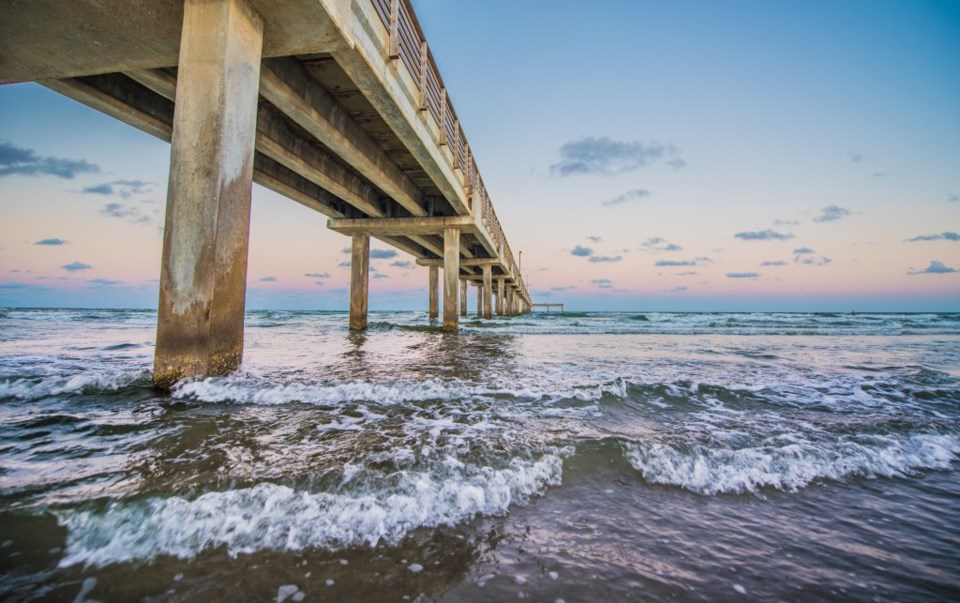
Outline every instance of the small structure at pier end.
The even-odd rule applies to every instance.
[[[126,0],[6,0],[0,3],[0,83],[34,81],[171,143],[171,158],[162,260],[154,382],[163,388],[184,377],[225,374],[238,366],[242,357],[251,185],[254,181],[329,217],[328,227],[353,238],[349,328],[366,329],[370,236],[410,254],[429,269],[429,316],[439,317],[439,269],[443,270],[443,329],[455,331],[465,310],[466,282],[476,283],[484,317],[529,312],[533,304],[485,187],[472,152],[409,0],[190,0],[143,3]]]

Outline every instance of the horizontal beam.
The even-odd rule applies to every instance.
[[[353,219],[334,219],[328,220],[328,228],[343,234],[352,234],[356,232],[369,232],[374,235],[398,236],[433,235],[442,234],[445,228],[457,228],[464,232],[477,232],[477,227],[471,216],[454,216],[450,217],[383,218]]]
[[[461,260],[460,265],[462,267],[478,267],[487,265],[491,266],[502,267],[503,265],[502,261],[497,258],[481,258],[477,259],[469,259]],[[440,260],[425,259],[423,260],[418,260],[417,263],[422,266],[428,266],[432,265],[436,262],[440,262]]]

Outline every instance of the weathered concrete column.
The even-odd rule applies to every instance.
[[[437,266],[429,266],[428,269],[429,280],[428,287],[429,314],[430,320],[435,319],[439,317],[438,298],[439,278]]]
[[[476,282],[477,294],[477,301],[476,314],[477,318],[481,318],[483,314],[483,286],[481,282]]]
[[[186,0],[184,7],[171,147],[171,158],[162,259],[157,332],[153,378],[155,385],[167,387],[183,377],[225,374],[239,367],[242,357],[250,206],[263,26],[262,20],[244,0]]]
[[[505,280],[504,278],[497,279],[496,300],[496,314],[499,316],[503,316],[504,312],[504,296]]]
[[[458,329],[458,297],[460,264],[460,230],[456,228],[445,228],[444,233],[444,280],[443,303],[443,330],[455,333]]]
[[[483,315],[485,319],[492,319],[492,266],[488,265],[482,266],[483,282],[484,295],[483,296]]]
[[[465,318],[468,314],[467,299],[467,285],[468,283],[466,279],[460,279],[460,293],[459,297],[460,309],[460,316]]]
[[[507,297],[507,315],[513,316],[516,314],[515,309],[515,300],[514,291],[512,286],[508,288],[506,293]]]
[[[352,235],[351,261],[350,309],[349,330],[363,330],[367,329],[368,303],[369,261],[370,233],[356,233]]]

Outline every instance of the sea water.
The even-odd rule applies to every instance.
[[[184,381],[167,394],[150,386],[156,315],[155,311],[1,309],[0,314],[0,599],[9,600],[505,601],[696,600],[957,600],[960,594],[960,314],[542,313],[483,321],[465,317],[458,334],[445,334],[422,313],[371,313],[369,331],[351,335],[343,312],[249,312],[243,367],[230,376]]]

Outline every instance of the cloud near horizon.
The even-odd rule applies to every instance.
[[[383,249],[371,249],[369,253],[370,259],[391,259],[397,256],[397,251],[390,249],[385,250]]]
[[[952,232],[944,232],[939,234],[925,235],[921,235],[904,240],[907,242],[930,241],[941,240],[946,240],[955,242],[960,241],[960,233]]]
[[[912,268],[907,271],[907,275],[932,274],[940,274],[955,273],[959,271],[956,268],[950,267],[937,260],[932,260],[929,266],[923,270],[917,270]]]
[[[813,218],[813,222],[826,222],[839,220],[852,214],[849,209],[835,205],[831,205],[824,208],[819,216]]]
[[[788,240],[794,238],[793,233],[783,233],[769,229],[759,231],[747,231],[736,233],[733,237],[748,241],[775,240]]]
[[[106,216],[121,219],[127,219],[128,222],[136,224],[147,224],[151,222],[151,218],[143,213],[140,209],[134,206],[126,205],[116,202],[110,202],[103,206],[100,213]]]
[[[654,267],[690,267],[697,266],[697,262],[693,261],[685,260],[662,260],[655,262]]]
[[[760,266],[783,266],[787,265],[787,262],[780,260],[776,260],[778,261],[764,261],[760,263]]]
[[[329,273],[323,272],[325,273],[306,273],[305,272],[304,277],[325,279],[330,277]]]
[[[61,266],[62,269],[69,272],[73,272],[91,269],[92,265],[77,261],[72,262],[72,263]]]
[[[727,278],[736,279],[754,279],[758,278],[762,274],[753,272],[732,272],[726,274]]]
[[[632,189],[612,199],[603,202],[602,206],[612,206],[619,205],[646,197],[651,195],[650,191],[646,189]]]
[[[551,175],[565,177],[576,174],[597,174],[608,175],[632,171],[664,159],[675,169],[681,169],[686,163],[678,156],[678,149],[672,145],[666,145],[654,142],[648,144],[638,141],[622,141],[604,137],[586,137],[566,143],[560,148],[560,161],[550,166]]]
[[[135,195],[148,193],[153,191],[156,185],[155,183],[138,180],[116,180],[111,182],[107,182],[82,188],[80,192],[84,194],[94,194],[107,196],[114,195],[118,195],[125,199]]]
[[[611,280],[603,278],[597,278],[599,279],[594,279],[590,281],[593,284],[600,288],[613,288],[613,283]]]
[[[653,253],[682,251],[682,247],[676,244],[670,243],[661,237],[653,237],[648,239],[639,245],[644,249],[642,250],[653,252]]]
[[[69,241],[63,239],[57,238],[48,238],[39,240],[33,243],[33,245],[42,246],[60,246],[69,244]]]
[[[40,176],[49,175],[64,179],[73,179],[76,175],[84,173],[99,173],[100,169],[98,165],[82,160],[76,160],[39,156],[31,149],[17,147],[7,142],[0,142],[0,176],[17,175]]]

